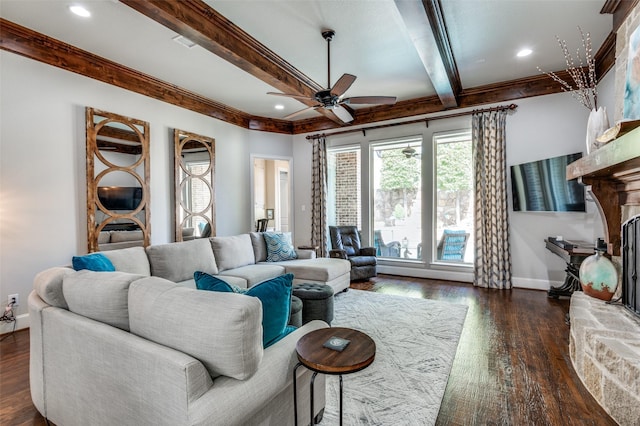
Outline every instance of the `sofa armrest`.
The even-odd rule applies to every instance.
[[[265,350],[262,362],[255,374],[246,380],[240,381],[224,376],[216,378],[212,387],[190,406],[190,419],[193,424],[221,424],[236,425],[256,423],[256,411],[267,412],[272,416],[267,424],[291,424],[293,419],[292,382],[292,372],[298,361],[296,354],[296,344],[302,336],[314,330],[329,327],[324,321],[314,320],[302,326]],[[298,416],[299,424],[305,424],[309,418],[309,385],[312,371],[300,367],[297,371]],[[316,414],[325,407],[325,377],[321,374],[316,377],[314,397]]]
[[[345,250],[334,249],[329,251],[329,257],[332,258],[336,258],[341,259],[348,260],[348,258]]]
[[[372,247],[362,247],[359,254],[362,256],[376,256],[376,248]]]
[[[316,258],[316,254],[315,250],[309,249],[302,249],[298,248],[300,249],[295,250],[298,257],[298,259],[312,259]]]
[[[213,382],[203,364],[194,358],[183,353],[144,339],[130,333],[90,319],[60,308],[49,307],[42,311],[41,322],[47,328],[42,367],[44,375],[43,390],[34,390],[44,395],[46,410],[42,414],[59,424],[96,424],[96,415],[102,424],[140,424],[140,419],[149,424],[188,424],[190,405],[198,400],[212,388]],[[83,348],[73,352],[73,363],[69,363],[69,348]],[[135,410],[114,410],[114,407],[135,407]],[[95,392],[99,397],[87,399],[87,392]],[[31,382],[31,386],[40,386],[37,380]],[[30,313],[35,304],[31,298]]]

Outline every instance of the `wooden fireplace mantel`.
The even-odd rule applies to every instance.
[[[566,175],[568,180],[577,179],[585,185],[591,185],[591,190],[604,222],[605,239],[608,243],[608,253],[615,256],[620,256],[621,238],[622,205],[640,205],[640,128],[636,128],[588,155],[568,165]]]

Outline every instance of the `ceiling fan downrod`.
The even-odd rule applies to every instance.
[[[327,58],[327,62],[328,66],[327,70],[328,80],[327,87],[329,88],[333,87],[331,85],[330,77],[331,79],[330,70],[330,62],[331,58],[330,53],[330,42],[331,42],[334,35],[335,35],[335,31],[330,29],[326,29],[328,30],[323,30],[322,33],[323,38],[327,41],[327,53],[328,51]]]

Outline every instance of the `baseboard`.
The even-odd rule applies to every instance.
[[[30,325],[29,314],[24,314],[16,316],[16,326],[15,330],[26,329],[24,328],[29,328]],[[0,325],[0,335],[12,332],[13,328],[13,323],[1,322]]]
[[[547,291],[549,290],[551,286],[560,286],[564,283],[560,282],[553,282],[546,280],[535,279],[518,277],[513,277],[512,280],[513,286],[517,288],[531,289]]]
[[[471,269],[469,272],[454,271],[442,269],[422,269],[388,265],[379,265],[377,269],[379,273],[403,276],[408,277],[422,278],[442,280],[457,281],[471,283],[473,282],[473,273]],[[561,286],[563,282],[551,282],[546,280],[518,277],[512,277],[512,283],[514,288],[532,289],[537,290],[548,291],[551,286]]]
[[[464,272],[439,269],[428,269],[404,267],[400,266],[384,265],[379,264],[376,269],[379,273],[395,275],[420,278],[455,281],[473,283],[473,272]]]

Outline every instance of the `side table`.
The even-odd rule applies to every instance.
[[[299,363],[294,367],[293,374],[294,409],[295,422],[297,426],[297,370],[301,365],[314,372],[310,382],[310,406],[311,424],[314,424],[314,382],[318,373],[339,375],[340,391],[340,425],[342,425],[343,401],[343,386],[342,375],[357,372],[369,366],[375,359],[376,346],[374,341],[365,333],[349,328],[335,327],[315,330],[305,335],[297,342],[296,350]],[[341,351],[330,349],[323,346],[331,337],[337,337],[349,340],[349,344]]]
[[[560,245],[561,242],[557,242],[552,238],[550,237],[545,240],[546,249],[547,249],[564,260],[567,266],[565,270],[566,274],[565,280],[562,286],[558,287],[551,287],[548,291],[548,297],[557,299],[560,296],[571,296],[574,291],[581,291],[581,286],[579,278],[579,269],[582,261],[593,254],[593,252],[587,253],[577,252],[570,248],[566,248]]]

